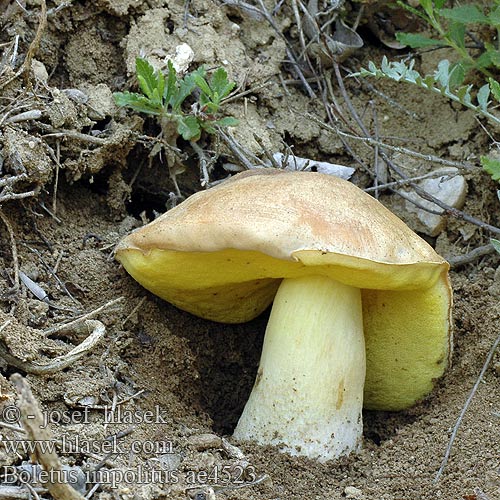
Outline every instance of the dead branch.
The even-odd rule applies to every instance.
[[[39,24],[35,36],[30,45],[26,54],[24,62],[22,68],[25,74],[25,84],[28,88],[31,84],[29,78],[32,60],[38,49],[44,32],[47,25],[47,8],[45,0],[40,0],[40,4],[41,8],[39,18]]]
[[[39,119],[42,115],[42,111],[37,109],[27,111],[23,112],[16,115],[10,116],[4,119],[4,123],[18,123],[20,122]]]
[[[25,372],[40,375],[47,375],[55,373],[69,367],[93,349],[93,348],[103,337],[105,333],[105,327],[100,321],[94,320],[86,320],[85,324],[90,334],[84,341],[67,353],[52,360],[44,364],[37,364],[21,360],[11,354],[3,343],[0,341],[0,353],[5,362],[10,365]]]
[[[77,140],[94,144],[99,145],[103,145],[107,144],[107,140],[103,138],[93,136],[75,131],[69,130],[58,130],[53,132],[45,134],[41,137],[45,138],[50,137],[61,138],[68,137]]]
[[[467,162],[461,162],[444,159],[434,155],[422,153],[400,146],[392,146],[380,140],[376,140],[370,136],[361,136],[345,132],[336,127],[326,124],[313,115],[308,114],[307,117],[325,129],[343,137],[356,140],[361,141],[374,147],[377,146],[387,150],[406,155],[429,162],[457,168],[461,170],[470,170],[478,168],[474,165]]]
[[[467,264],[471,263],[484,256],[489,255],[495,252],[495,250],[492,244],[486,244],[488,245],[481,246],[474,249],[468,253],[464,255],[454,256],[447,259],[453,269],[455,269]]]
[[[2,188],[0,191],[0,205],[4,202],[9,200],[16,199],[23,199],[29,197],[35,196],[38,192],[40,188],[38,187],[33,190],[21,193],[15,193],[13,190],[14,186],[19,182],[28,179],[28,175],[25,173],[20,173],[22,174],[6,177],[0,178],[0,188]]]
[[[44,425],[44,420],[38,403],[25,379],[20,374],[12,374],[11,380],[15,387],[19,397],[18,404],[21,416],[21,422],[27,433],[28,438],[35,444],[35,449],[34,458],[41,466],[46,471],[51,473],[46,484],[48,490],[55,500],[84,500],[84,497],[68,484],[62,481],[53,480],[56,478],[63,478],[62,467],[60,460],[56,452],[45,447],[41,448],[40,443],[45,443],[53,441],[53,437],[48,427]]]

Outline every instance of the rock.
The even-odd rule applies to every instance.
[[[89,118],[96,121],[102,120],[107,116],[111,116],[116,112],[116,107],[111,89],[105,84],[101,83],[96,85],[85,85],[84,88],[85,92],[88,97],[87,106],[87,113]]]
[[[347,486],[344,490],[344,495],[348,498],[355,499],[359,499],[363,498],[363,493],[360,489],[353,486]]]
[[[196,449],[199,451],[202,451],[210,449],[219,448],[222,446],[222,440],[218,435],[212,434],[207,433],[205,434],[201,434],[193,435],[188,438],[188,442]]]
[[[31,63],[31,69],[36,80],[44,85],[48,85],[47,84],[49,77],[48,71],[43,63],[35,59],[33,59]]]
[[[462,208],[464,203],[467,192],[467,184],[465,178],[458,174],[458,169],[452,167],[440,169],[435,171],[436,177],[425,179],[419,182],[419,186],[428,193],[448,205],[458,209]],[[407,200],[405,204],[408,211],[416,214],[421,225],[421,230],[430,236],[434,237],[444,230],[446,221],[444,216],[428,212],[418,207]],[[407,192],[409,197],[422,206],[438,212],[443,213],[443,209],[431,202],[424,199],[414,192]]]
[[[167,56],[167,60],[171,60],[174,67],[177,73],[185,74],[194,58],[194,52],[192,48],[186,43],[182,43],[175,48],[175,54]]]
[[[163,470],[167,470],[174,471],[178,470],[182,462],[182,458],[179,454],[175,453],[167,453],[161,455],[154,460],[157,460]]]

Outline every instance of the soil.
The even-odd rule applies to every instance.
[[[156,120],[116,107],[111,93],[135,88],[134,61],[139,53],[161,68],[181,43],[187,43],[195,53],[190,68],[223,66],[245,95],[226,104],[224,112],[240,120],[231,133],[250,158],[289,149],[299,156],[355,167],[353,182],[365,189],[373,185],[374,149],[350,138],[346,149],[334,127],[353,133],[356,129],[331,67],[313,59],[301,68],[315,95],[310,96],[287,61],[290,50],[301,53],[299,32],[292,7],[267,1],[275,27],[251,11],[213,0],[149,0],[47,1],[47,22],[28,57],[28,50],[40,26],[42,1],[0,1],[0,192],[27,194],[23,199],[0,199],[0,348],[11,354],[2,361],[0,424],[3,442],[25,443],[27,436],[4,423],[13,423],[11,411],[18,397],[9,377],[17,371],[24,375],[40,405],[55,440],[67,439],[74,446],[57,449],[63,463],[85,472],[105,472],[81,491],[88,494],[96,481],[101,483],[89,496],[95,499],[336,499],[500,499],[500,354],[495,353],[464,417],[440,480],[434,482],[455,424],[499,334],[500,256],[490,252],[451,271],[454,293],[454,349],[451,367],[426,400],[400,413],[364,411],[364,443],[360,453],[325,463],[280,453],[276,448],[234,441],[231,434],[251,390],[257,370],[268,312],[247,324],[225,325],[196,318],[157,298],[138,285],[113,258],[113,248],[121,238],[176,203],[175,191]],[[463,213],[499,227],[497,185],[478,167],[478,157],[488,151],[494,129],[444,98],[390,82],[344,78],[345,89],[367,127],[383,141],[448,160],[473,164],[460,170],[469,185]],[[379,198],[447,258],[453,259],[487,243],[492,234],[480,227],[450,216],[438,237],[426,236],[416,216],[399,196],[384,190]],[[68,353],[90,334],[85,324],[53,331],[55,327],[104,306],[92,316],[106,326],[105,339],[64,369],[48,374],[34,374],[32,368]],[[201,189],[198,159],[189,142],[176,139],[175,170],[183,198]],[[384,46],[363,21],[359,30],[366,44],[343,61],[343,68],[356,69],[382,57],[399,58],[404,53]],[[242,164],[223,140],[204,134],[198,143],[211,159],[210,182],[226,178],[225,164]],[[0,448],[0,478],[29,459],[29,452]],[[396,163],[412,175],[420,175],[440,166],[392,152]],[[417,55],[417,65],[429,72],[448,52],[432,51]],[[16,287],[16,267],[37,285]],[[30,109],[41,113],[31,120],[8,120]],[[10,191],[2,190],[2,179],[22,176]],[[120,450],[105,449],[114,436]],[[360,5],[352,3],[349,16],[355,16]],[[52,498],[42,488],[39,498]],[[339,109],[347,120],[337,121]]]

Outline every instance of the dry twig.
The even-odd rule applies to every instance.
[[[489,255],[495,252],[495,250],[492,244],[488,244],[476,248],[464,255],[460,255],[451,257],[447,259],[451,266],[451,267],[455,269],[467,264],[471,263],[484,256]]]
[[[39,375],[46,375],[55,373],[69,367],[82,357],[92,350],[92,349],[103,337],[105,333],[105,327],[100,321],[94,320],[86,320],[85,323],[90,334],[86,339],[66,354],[55,358],[44,364],[37,364],[21,360],[11,354],[3,343],[0,343],[0,353],[4,361],[8,364],[27,373]]]
[[[45,446],[39,445],[53,441],[53,437],[48,427],[44,425],[44,419],[38,403],[25,379],[20,374],[14,374],[11,378],[19,396],[19,400],[18,404],[21,416],[21,422],[27,433],[28,438],[34,443],[35,447],[34,459],[38,462],[45,471],[50,472],[47,479],[46,486],[52,496],[56,500],[84,500],[83,496],[67,483],[61,480],[64,476],[61,462],[55,451],[51,450]]]
[[[53,326],[43,331],[44,336],[48,336],[57,333],[65,332],[73,330],[79,324],[94,317],[98,314],[105,310],[110,309],[116,305],[124,300],[123,296],[116,299],[111,300],[99,307],[72,320],[68,322]]]
[[[12,190],[16,184],[28,178],[28,175],[25,173],[17,175],[8,177],[0,178],[0,188],[2,188],[0,191],[0,205],[4,202],[9,200],[16,199],[23,199],[29,197],[35,196],[39,190],[39,188],[29,191],[20,193],[16,193]]]
[[[453,429],[445,454],[440,467],[433,481],[436,484],[440,479],[446,466],[450,456],[453,444],[463,419],[482,380],[486,371],[488,368],[492,360],[497,348],[500,343],[500,334],[496,339],[488,354],[487,358],[477,379],[462,409]]]
[[[24,62],[22,68],[25,74],[25,83],[28,88],[30,84],[29,78],[32,60],[38,49],[42,38],[43,33],[47,25],[47,8],[45,0],[40,0],[40,4],[41,8],[39,18],[39,24],[35,36],[30,45],[26,54]]]

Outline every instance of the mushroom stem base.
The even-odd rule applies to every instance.
[[[252,440],[264,445],[278,445],[282,451],[295,455],[303,455],[324,461],[348,454],[359,449],[362,437],[362,412],[365,371],[365,351],[360,290],[321,276],[310,276],[300,278],[284,279],[275,298],[265,336],[260,365],[252,392],[234,432],[234,437],[240,440]]]

